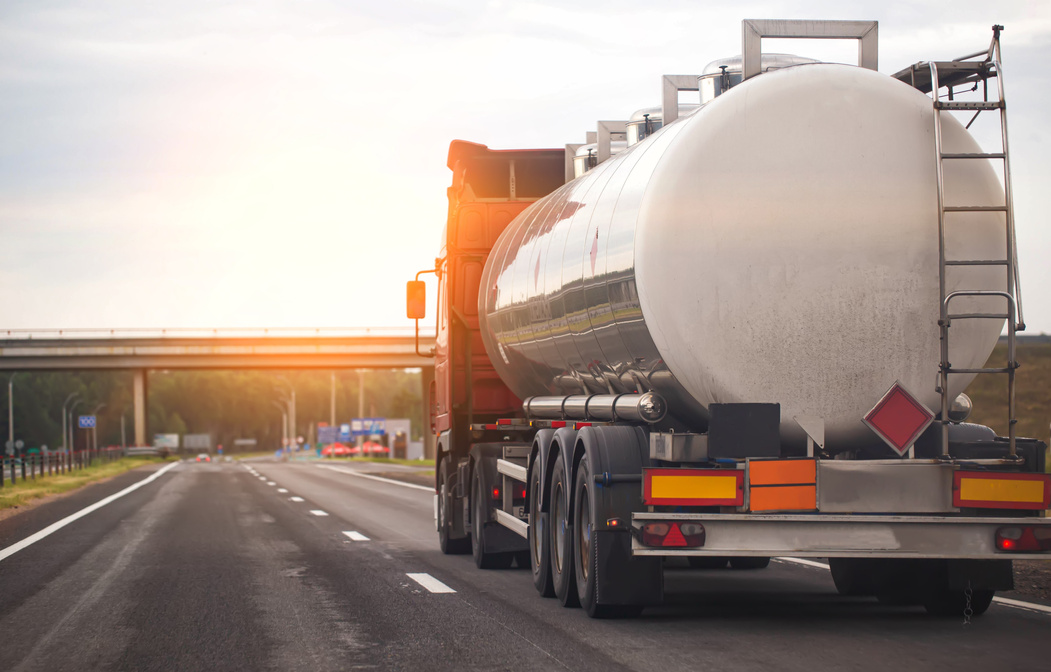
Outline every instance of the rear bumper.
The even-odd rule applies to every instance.
[[[639,534],[632,534],[632,554],[636,556],[755,556],[837,557],[980,559],[1051,559],[1051,552],[1012,553],[996,550],[995,531],[1002,526],[1051,526],[1051,519],[1031,517],[1002,517],[994,518],[884,515],[760,514],[648,513],[637,512],[632,515],[632,525],[636,531],[647,521],[698,521],[705,526],[705,546],[697,548],[646,547],[641,543]]]

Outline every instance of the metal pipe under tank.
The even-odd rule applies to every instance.
[[[653,423],[660,422],[666,415],[667,405],[663,397],[650,392],[642,394],[548,396],[542,397],[530,397],[523,402],[523,409],[527,417],[539,419],[572,420],[627,421]]]

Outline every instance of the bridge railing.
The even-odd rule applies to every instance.
[[[356,338],[379,337],[411,337],[415,335],[414,327],[367,327],[283,328],[130,328],[14,329],[0,330],[0,340],[41,340],[140,339],[228,338]],[[434,332],[421,331],[421,336],[434,337]]]

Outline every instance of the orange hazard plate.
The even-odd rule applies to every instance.
[[[751,488],[749,496],[749,510],[754,512],[763,511],[812,511],[817,509],[817,502],[816,485],[803,485],[762,487]]]
[[[738,506],[742,506],[744,499],[744,472],[740,470],[718,469],[645,469],[644,474],[644,504],[649,505]]]
[[[809,484],[816,484],[816,459],[795,459],[793,460],[749,460],[748,464],[749,482],[751,486]]]
[[[978,472],[958,471],[954,473],[953,496],[954,507],[1041,510],[1051,507],[1051,474],[989,472]]]

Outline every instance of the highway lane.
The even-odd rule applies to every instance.
[[[967,627],[959,619],[933,620],[917,609],[837,596],[826,571],[778,562],[764,571],[701,571],[670,567],[666,572],[668,602],[632,621],[596,621],[536,595],[526,570],[478,571],[469,556],[443,556],[437,549],[431,492],[354,475],[352,466],[259,461],[248,463],[184,464],[0,562],[0,670],[123,669],[127,670],[394,669],[636,670],[881,669],[1044,669],[1051,617],[996,605]],[[79,501],[62,499],[0,523],[0,549],[145,475],[137,471]]]

